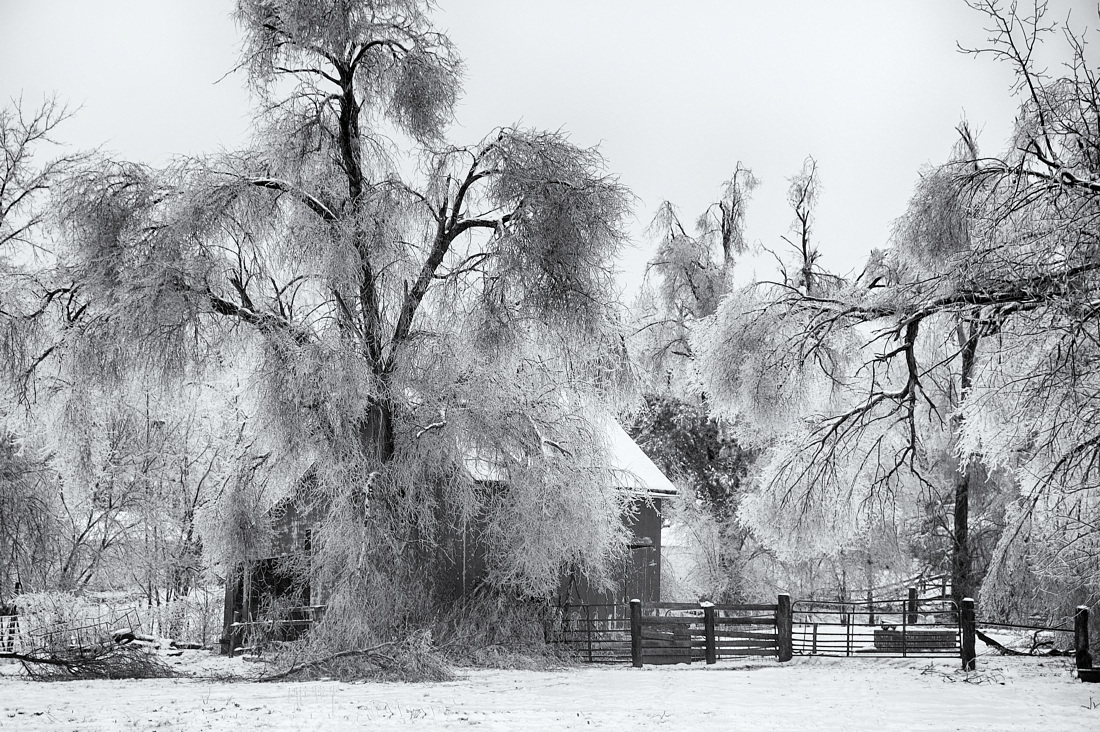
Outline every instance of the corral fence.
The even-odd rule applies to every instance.
[[[631,661],[631,644],[630,607],[624,604],[566,604],[558,607],[546,630],[547,642],[555,645],[584,662],[617,664]]]
[[[713,663],[720,659],[753,656],[772,656],[783,662],[795,656],[869,657],[958,657],[964,669],[976,668],[976,638],[989,639],[978,629],[1020,629],[1073,634],[1077,669],[1092,669],[1088,638],[1088,607],[1078,607],[1073,626],[1026,626],[977,620],[975,601],[966,597],[959,605],[949,599],[927,598],[914,586],[905,598],[858,602],[803,600],[792,603],[788,595],[779,595],[775,604],[646,603],[636,600],[629,604],[569,605],[559,607],[547,630],[547,641],[565,649],[582,662],[647,664],[707,662]]]
[[[705,662],[714,664],[718,659],[751,656],[773,656],[782,661],[790,660],[790,596],[782,595],[772,604],[650,603],[634,600],[628,605],[578,605],[559,608],[558,618],[548,633],[548,640],[570,650],[579,660],[596,663],[620,663],[630,661],[633,665]]]
[[[1088,637],[1088,607],[1077,607],[1073,626],[1025,625],[977,620],[975,601],[967,598],[957,605],[952,600],[922,598],[918,589],[909,588],[908,598],[867,602],[804,600],[792,602],[788,594],[779,594],[774,604],[657,603],[634,600],[627,604],[583,604],[558,606],[546,625],[546,640],[583,662],[632,665],[686,663],[755,656],[772,656],[783,662],[796,656],[871,657],[960,657],[964,670],[976,668],[976,637],[991,642],[978,628],[1073,634],[1076,665],[1082,678],[1093,672]],[[246,648],[259,649],[272,641],[296,639],[322,618],[325,606],[291,607],[283,620],[243,621],[238,616],[227,627],[222,649],[230,655]]]
[[[851,602],[804,600],[793,603],[793,652],[798,655],[843,656],[865,655],[882,657],[951,656],[961,655],[964,640],[959,608],[952,600],[920,599],[912,588],[907,599]]]
[[[1075,609],[1072,627],[1068,624],[1040,623],[1034,617],[1032,623],[1018,623],[984,620],[977,623],[976,636],[987,644],[1018,655],[1069,654],[1067,650],[1058,650],[1056,646],[1058,638],[1067,639],[1072,638],[1073,644],[1072,652],[1079,678],[1085,681],[1100,682],[1100,669],[1094,668],[1089,639],[1089,607],[1082,605]],[[1030,635],[1030,650],[1022,652],[1005,648],[999,641],[989,635],[985,631],[992,633],[1006,632],[1010,635]]]

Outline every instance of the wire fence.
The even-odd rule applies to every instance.
[[[133,610],[120,613],[107,613],[96,616],[85,616],[78,619],[43,622],[41,618],[32,614],[0,616],[0,653],[19,654],[60,655],[85,652],[89,650],[112,645],[124,637],[131,640],[141,632],[141,621],[137,613]]]

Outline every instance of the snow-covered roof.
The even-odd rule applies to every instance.
[[[677,495],[679,491],[625,431],[615,419],[608,417],[599,421],[604,428],[610,455],[611,468],[618,481],[618,487],[656,497]],[[476,450],[469,450],[464,459],[465,466],[473,480],[489,482],[503,482],[507,477],[501,461]]]
[[[613,468],[621,481],[620,487],[644,492],[648,495],[659,496],[673,496],[678,494],[678,490],[664,474],[630,437],[616,420],[608,419],[606,425],[609,446],[613,462]]]

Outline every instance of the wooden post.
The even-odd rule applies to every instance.
[[[812,653],[814,655],[818,654],[817,653],[818,639],[818,623],[814,622],[813,627]]]
[[[975,602],[972,598],[963,598],[961,605],[960,618],[961,642],[961,652],[962,668],[967,671],[976,669],[976,654],[975,647],[976,625]]]
[[[776,616],[777,639],[778,645],[778,661],[783,662],[791,661],[793,655],[793,614],[790,594],[783,593],[778,595],[778,606]]]
[[[901,615],[902,625],[901,641],[902,645],[902,656],[907,657],[907,637],[909,616],[908,607],[903,607]],[[910,588],[910,594],[916,591],[912,588]]]
[[[716,645],[715,620],[716,612],[712,603],[702,603],[704,612],[705,642],[706,664],[715,664],[717,659]]]
[[[231,626],[227,631],[228,641],[228,651],[227,655],[231,658],[235,657],[235,651],[237,647],[242,641],[242,632],[237,624],[240,620],[240,612],[236,609],[233,613],[233,618]]]
[[[911,586],[908,590],[908,614],[907,625],[916,625],[918,622],[918,611],[917,588]]]
[[[585,609],[586,634],[587,650],[587,659],[589,663],[593,663],[593,633],[591,613],[591,605],[584,605]]]
[[[868,619],[867,624],[871,626],[875,625],[875,614],[873,590],[874,582],[873,561],[869,555],[866,562],[867,568],[867,599]]]
[[[1089,616],[1089,606],[1081,605],[1076,608],[1074,620],[1075,653],[1076,669],[1092,669],[1092,660],[1089,645],[1089,634],[1088,630]]]
[[[642,668],[642,637],[641,639],[642,625],[641,600],[633,598],[630,602],[631,653],[633,667],[638,668]]]
[[[223,632],[220,642],[220,648],[222,655],[233,656],[235,641],[233,636],[234,630],[233,625],[237,620],[242,600],[243,570],[243,564],[237,564],[228,571],[226,576],[223,612]]]
[[[846,614],[844,619],[845,621],[845,643],[846,657],[851,655],[852,643],[851,620],[851,614]]]

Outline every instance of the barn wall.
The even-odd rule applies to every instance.
[[[560,604],[621,604],[635,598],[648,602],[661,601],[661,535],[662,529],[661,498],[638,497],[623,520],[634,535],[628,555],[623,564],[619,586],[611,591],[601,591],[591,586],[582,574],[575,572],[564,575],[555,600]],[[477,521],[467,523],[443,524],[442,533],[428,565],[433,567],[435,588],[441,599],[458,599],[474,591],[487,577],[486,547],[479,539]],[[227,629],[234,617],[243,618],[253,615],[262,602],[261,594],[252,585],[282,594],[288,589],[275,580],[270,558],[255,560],[228,579],[224,610]],[[293,502],[286,502],[273,518],[272,557],[308,556],[311,527],[317,522],[316,512],[303,511]],[[324,604],[323,589],[307,586],[302,589],[306,604]]]
[[[663,522],[661,511],[661,498],[638,497],[624,521],[634,536],[629,553],[624,562],[619,586],[610,591],[604,591],[592,586],[580,572],[572,572],[564,577],[556,599],[558,604],[623,604],[632,599],[640,599],[646,602],[658,602],[661,598],[660,576],[661,572],[661,534]]]
[[[434,550],[435,554],[427,564],[434,573],[434,584],[438,597],[444,600],[454,600],[470,594],[485,580],[488,572],[486,548],[479,538],[477,522],[459,522],[451,524],[443,524],[437,546]]]

